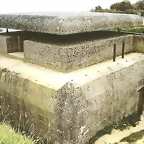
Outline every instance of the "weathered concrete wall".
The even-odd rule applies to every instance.
[[[129,53],[133,51],[133,36],[131,35],[127,35],[125,36],[121,36],[113,38],[101,39],[92,40],[92,41],[79,42],[75,44],[59,45],[46,43],[42,43],[33,41],[24,41],[24,50],[25,60],[32,63],[40,65],[46,67],[58,70],[59,71],[67,72],[81,68],[83,68],[112,58],[113,56],[113,48],[115,43],[116,45],[116,52],[117,56],[121,55],[122,53],[122,43],[125,42],[125,53]]]
[[[102,129],[109,124],[111,124],[115,121],[117,121],[137,111],[138,102],[139,96],[139,91],[138,93],[139,88],[144,86],[143,80],[144,76],[144,68],[143,64],[144,62],[144,58],[143,60],[124,68],[109,74],[98,78],[82,86],[78,87],[76,85],[70,84],[65,85],[64,89],[63,89],[62,93],[64,93],[62,98],[59,103],[57,109],[60,116],[56,119],[61,122],[60,127],[60,131],[63,131],[59,138],[64,141],[71,142],[72,144],[76,143],[83,144],[87,141],[98,131]],[[64,106],[60,108],[62,109],[58,109],[59,106]],[[63,103],[63,105],[60,104]]]
[[[85,68],[80,71],[72,72],[68,74],[64,74],[57,72],[45,70],[39,67],[26,64],[21,61],[14,60],[2,57],[0,57],[1,62],[6,61],[10,62],[6,64],[0,63],[0,96],[1,94],[0,104],[4,107],[3,111],[9,108],[12,113],[9,117],[18,124],[21,118],[21,125],[24,126],[28,120],[30,122],[25,126],[31,130],[33,128],[32,123],[37,131],[37,135],[45,136],[54,143],[67,144],[83,144],[87,141],[99,130],[103,129],[107,125],[124,117],[137,110],[139,92],[138,92],[139,88],[144,86],[143,80],[144,78],[144,65],[143,67],[144,59],[144,55],[135,53],[137,54],[130,54],[125,56],[125,59],[117,58],[116,62],[109,61],[101,64],[94,65],[93,67]],[[22,64],[23,69],[19,68]]]
[[[144,36],[134,36],[133,44],[134,50],[134,51],[139,52],[140,52],[144,53]]]
[[[85,128],[83,132],[84,136],[85,137],[81,137],[81,141],[79,143],[86,141],[90,136],[95,134],[95,132],[100,130],[104,128],[106,126],[113,123],[114,121],[118,121],[127,116],[137,111],[139,96],[138,88],[140,87],[139,83],[144,75],[143,73],[144,69],[137,66],[138,65],[143,66],[144,61],[143,61],[134,65],[121,70],[109,75],[101,77],[101,78],[90,83],[82,87],[83,95],[85,96],[87,104],[87,111],[83,114],[85,121],[85,125],[83,125]],[[138,67],[139,71],[136,71]],[[78,141],[80,140],[79,138]]]
[[[19,51],[18,41],[18,37],[10,37],[6,39],[7,47],[7,52],[10,53]]]
[[[6,36],[2,37],[4,36],[0,36],[0,47],[1,45],[0,52],[3,53],[7,53],[8,52],[7,48],[7,44],[6,39],[9,37],[4,37]]]
[[[36,134],[43,138],[45,137],[50,140],[56,141],[56,134],[55,134],[57,130],[55,123],[55,114],[54,109],[56,101],[54,97],[56,90],[41,85],[31,81],[22,77],[18,74],[14,72],[4,69],[0,69],[0,94],[1,98],[0,101],[1,108],[0,110],[2,115],[0,115],[1,117],[10,119],[12,124],[17,125],[15,126],[20,126],[26,130],[32,131],[36,130]]]
[[[0,35],[0,53],[6,53],[4,54],[9,53],[10,53],[19,51],[18,46],[18,37],[14,36],[4,36]],[[22,42],[20,44],[22,47]]]

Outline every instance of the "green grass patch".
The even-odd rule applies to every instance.
[[[141,130],[141,131],[130,134],[128,137],[122,139],[120,142],[129,142],[127,143],[136,142],[138,140],[142,139],[144,135],[144,130]]]
[[[9,125],[4,123],[0,123],[0,144],[34,144],[34,142],[31,137],[27,137],[18,132],[18,133],[15,132],[13,128]]]
[[[121,28],[123,29],[120,30],[127,32],[131,32],[144,33],[144,25],[136,27]]]
[[[144,33],[144,25],[140,25],[142,26],[138,26],[134,27],[135,26],[131,27],[127,27],[123,28],[121,27],[119,28],[120,32],[131,32],[140,33]],[[113,28],[115,29],[111,29],[114,31],[118,31],[118,28]]]

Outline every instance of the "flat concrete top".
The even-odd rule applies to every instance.
[[[128,14],[124,14],[104,13],[89,12],[73,13],[62,13],[57,12],[57,13],[48,12],[48,13],[44,12],[41,12],[37,13],[30,13],[4,14],[0,14],[0,27],[7,28],[17,29],[21,30],[46,33],[61,35],[64,35],[78,33],[89,32],[93,31],[106,30],[115,28],[120,27],[135,26],[143,24],[143,20],[140,16],[136,15]]]
[[[22,61],[9,58],[0,55],[0,69],[6,68],[10,71],[15,72],[20,74],[18,76],[28,79],[34,82],[53,89],[57,90],[59,89],[67,83],[70,82],[74,84],[76,85],[74,86],[81,86],[87,83],[97,79],[105,75],[107,75],[115,72],[130,66],[138,62],[143,61],[144,61],[144,54],[140,53],[131,53],[127,55],[126,54],[124,59],[120,58],[122,57],[120,56],[116,58],[116,62],[114,62],[111,60],[110,60],[88,67],[78,70],[68,73],[63,73],[44,68],[39,66],[27,63],[25,63]]]

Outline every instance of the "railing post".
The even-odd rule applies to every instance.
[[[117,31],[120,32],[120,28],[118,26]]]
[[[6,29],[6,33],[10,32],[9,31],[7,27]]]
[[[113,51],[113,61],[117,60],[116,59],[116,44],[114,44]]]
[[[18,51],[20,52],[21,51],[20,48],[20,36],[16,37],[18,38]]]
[[[113,51],[113,60],[115,63],[116,57],[116,44],[114,44]]]
[[[122,45],[122,58],[124,58],[125,45],[125,42],[123,42]]]

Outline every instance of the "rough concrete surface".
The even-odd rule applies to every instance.
[[[91,39],[90,34],[86,34],[84,38],[77,40],[78,34],[70,36],[57,36],[63,38],[56,40],[56,35],[48,34],[44,34],[44,36],[50,36],[48,41],[38,41],[36,37],[32,40],[25,40],[30,38],[34,35],[42,36],[43,34],[27,32],[22,34],[19,40],[13,41],[11,36],[0,36],[0,107],[0,113],[3,118],[8,116],[14,124],[22,127],[27,130],[36,130],[36,135],[45,138],[55,144],[84,144],[100,130],[106,126],[127,116],[137,111],[139,102],[140,92],[139,90],[144,87],[144,51],[143,42],[144,38],[130,35],[122,35],[99,39]],[[80,29],[82,25],[87,31],[100,30],[96,28],[98,27],[105,29],[107,26],[111,28],[118,25],[114,22],[118,20],[119,26],[138,24],[141,24],[140,16],[126,15],[91,13],[80,14],[80,18],[75,15],[63,15],[63,19],[58,17],[62,14],[52,16],[41,14],[39,16],[36,14],[32,15],[0,15],[0,25],[3,24],[6,26],[6,20],[11,20],[7,22],[8,26],[13,26],[13,28],[24,28],[24,30],[29,30],[41,32],[47,32],[57,34],[68,34],[70,33],[85,32]],[[123,59],[119,56],[122,52],[122,42],[125,42],[125,56]],[[116,62],[112,61],[113,53],[113,47],[116,43]],[[65,73],[57,71],[61,68],[68,70],[74,69],[74,71]],[[54,70],[44,67],[50,64],[55,66]],[[25,39],[23,49],[20,49],[23,41]],[[54,30],[60,25],[61,29]],[[44,23],[39,23],[44,19],[45,19]],[[101,18],[99,22],[96,19]],[[14,57],[20,57],[16,60]],[[28,33],[33,35],[27,36]],[[83,17],[83,15],[87,15],[87,17]],[[102,27],[100,27],[100,21],[101,22]],[[11,42],[9,46],[7,42]],[[76,40],[71,40],[72,37]],[[39,64],[40,66],[33,64]],[[59,44],[58,42],[62,40]]]
[[[139,52],[140,52],[144,53],[144,36],[134,36],[133,47],[134,47],[134,51]]]
[[[15,123],[20,123],[20,119],[22,120],[21,125],[26,127],[29,129],[36,128],[37,134],[48,139],[53,143],[68,144],[83,144],[87,141],[99,130],[103,129],[108,124],[110,124],[114,121],[120,120],[124,116],[126,116],[136,111],[137,109],[138,98],[139,94],[138,89],[144,85],[142,82],[144,77],[144,55],[140,53],[132,53],[125,56],[125,60],[118,57],[116,62],[109,61],[100,63],[96,65],[72,72],[66,74],[54,71],[30,64],[27,64],[19,60],[11,59],[0,55],[0,91],[1,97],[0,101],[4,108],[3,110],[9,108],[12,112],[17,111],[9,117],[13,120],[15,119]],[[28,121],[27,125],[24,124]]]
[[[68,72],[72,71],[99,63],[100,62],[111,59],[113,57],[114,45],[115,43],[116,45],[116,56],[122,55],[122,45],[124,41],[125,45],[124,54],[129,53],[133,51],[138,52],[143,52],[143,36],[139,36],[127,35],[122,34],[118,36],[116,35],[117,33],[110,37],[108,33],[102,33],[93,33],[95,34],[108,35],[108,37],[105,37],[97,38],[97,36],[93,37],[86,35],[84,36],[87,36],[88,40],[82,39],[80,39],[76,41],[72,41],[68,40],[71,38],[66,39],[70,42],[68,43],[67,43],[62,39],[61,43],[57,43],[53,41],[54,37],[47,41],[46,42],[34,40],[27,40],[20,42],[25,44],[22,46],[24,54],[24,58],[22,59],[26,62],[29,62],[35,64],[48,68],[63,72]],[[14,42],[13,38],[14,37],[9,37],[9,40],[13,41],[10,45],[5,44],[8,40],[8,36],[4,35],[0,36],[0,44],[2,48],[0,51],[2,53],[19,52],[18,47],[17,38]],[[15,56],[16,58],[16,54],[10,54],[11,56]]]
[[[26,61],[32,63],[49,68],[54,69],[58,71],[67,72],[86,67],[112,58],[113,56],[113,48],[115,43],[116,45],[116,54],[117,56],[122,55],[122,43],[125,42],[125,53],[129,53],[133,51],[133,35],[125,35],[123,36],[111,37],[100,39],[95,39],[87,41],[84,41],[66,44],[55,44],[38,42],[29,40],[25,41],[24,42],[24,57]]]
[[[62,35],[72,34],[77,33],[81,33],[95,31],[102,30],[111,29],[119,27],[135,26],[143,24],[143,20],[140,16],[136,15],[128,14],[124,14],[104,13],[94,13],[90,12],[74,13],[54,13],[51,12],[47,13],[32,13],[2,14],[0,16],[0,27],[7,28],[18,29],[28,31],[38,32],[55,34]]]
[[[8,53],[7,44],[6,40],[8,40],[6,39],[10,37],[6,36],[2,37],[4,36],[0,36],[0,45],[1,49],[0,47],[0,53]]]

